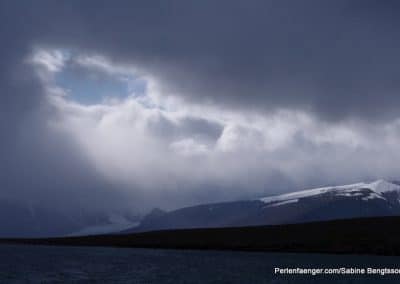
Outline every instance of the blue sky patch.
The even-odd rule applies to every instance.
[[[79,103],[88,105],[102,102],[105,98],[112,98],[123,99],[130,95],[141,96],[145,94],[146,88],[146,82],[142,78],[129,75],[111,74],[97,70],[90,69],[74,64],[68,64],[62,71],[56,74],[55,79],[55,83],[60,87],[67,91],[69,98]]]

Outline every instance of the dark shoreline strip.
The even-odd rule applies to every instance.
[[[400,217],[387,217],[365,218],[328,221],[285,225],[242,227],[195,229],[170,230],[116,235],[101,235],[78,237],[41,238],[6,238],[0,239],[0,243],[17,244],[45,245],[80,246],[93,246],[116,247],[179,249],[210,250],[227,250],[250,251],[281,252],[310,253],[355,254],[400,255]]]

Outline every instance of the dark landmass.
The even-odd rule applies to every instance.
[[[5,239],[0,239],[0,243],[50,245],[85,246],[101,246],[147,248],[231,250],[285,252],[326,253],[400,255],[400,217],[384,217],[349,219],[286,225],[257,226],[247,227],[217,228],[168,230],[116,235],[102,235],[79,237]]]

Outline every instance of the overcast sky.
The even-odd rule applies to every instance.
[[[142,212],[154,207],[171,208],[206,202],[252,198],[316,186],[347,183],[378,178],[400,179],[400,55],[399,19],[400,5],[397,1],[308,1],[120,1],[4,1],[0,2],[0,182],[1,198],[15,199],[28,203],[38,203],[70,209],[83,207],[95,210],[109,210],[117,207]]]

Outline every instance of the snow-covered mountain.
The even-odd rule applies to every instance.
[[[181,228],[218,227],[260,225],[294,223],[359,217],[384,216],[400,215],[400,185],[395,182],[390,182],[383,180],[378,180],[368,183],[363,182],[347,185],[333,186],[304,190],[286,194],[265,197],[260,199],[202,205],[184,208],[168,212],[157,210],[157,215],[153,212],[143,219],[140,225],[124,232],[133,232],[153,230]]]
[[[183,208],[168,212],[156,209],[142,219],[138,225],[139,217],[121,212],[87,212],[82,208],[65,212],[38,204],[32,203],[23,203],[4,199],[0,199],[0,237],[38,237],[99,234],[110,233],[121,231],[132,232],[164,229],[187,228],[241,226],[291,223],[360,217],[400,215],[400,183],[378,180],[370,183],[361,183],[304,190],[286,194],[265,197],[260,199],[208,204]]]
[[[262,198],[260,200],[270,206],[277,206],[297,202],[301,199],[315,197],[327,194],[338,197],[349,197],[358,198],[365,201],[375,199],[381,199],[390,202],[400,202],[398,195],[400,192],[400,185],[380,179],[370,183],[359,183],[337,186],[331,186],[300,191],[286,194]],[[393,193],[395,198],[392,198]]]

